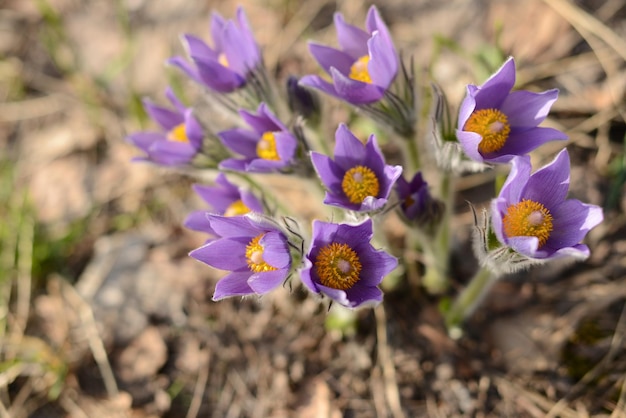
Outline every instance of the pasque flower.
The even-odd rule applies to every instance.
[[[403,176],[399,177],[396,184],[396,190],[400,203],[400,208],[406,220],[417,223],[418,225],[435,223],[439,221],[443,213],[443,203],[433,197],[430,193],[428,183],[424,181],[421,172],[417,172],[410,182],[406,181]]]
[[[213,47],[208,46],[204,41],[192,35],[184,35],[183,38],[193,65],[181,57],[173,57],[169,62],[183,70],[190,77],[197,82],[218,93],[229,93],[241,87],[246,83],[248,75],[261,64],[261,53],[252,33],[243,8],[239,7],[237,11],[237,21],[226,20],[216,13],[212,13],[210,30],[213,41]]]
[[[334,160],[323,154],[312,152],[311,159],[315,169],[327,190],[324,201],[325,204],[336,206],[357,211],[373,211],[382,208],[387,202],[392,186],[401,174],[403,167],[386,165],[383,155],[377,144],[375,136],[371,135],[365,145],[351,133],[345,124],[340,124],[336,132],[335,139]]]
[[[283,283],[288,277],[291,266],[291,256],[286,235],[282,231],[275,223],[267,218],[257,214],[249,213],[249,215],[230,217],[206,214],[212,231],[218,238],[210,241],[203,246],[191,252],[190,256],[214,268],[231,271],[228,275],[218,281],[213,297],[215,301],[228,297],[255,294],[262,295],[272,290]]]
[[[498,196],[491,204],[491,213],[494,232],[499,241],[521,255],[534,259],[551,259],[569,256],[581,259],[588,258],[590,248],[580,243],[590,229],[602,222],[603,214],[600,207],[584,203],[574,199],[566,199],[570,178],[569,155],[564,148],[551,163],[531,174],[530,156],[515,157],[512,161],[512,169]]]
[[[511,91],[515,83],[515,64],[512,56],[482,86],[468,85],[467,94],[460,107],[456,136],[465,152],[472,160],[489,163],[507,163],[516,155],[524,155],[548,141],[568,139],[565,134],[555,129],[538,126],[547,116],[552,105],[557,100],[558,88],[538,93],[523,90]]]
[[[375,305],[382,301],[382,293],[378,286],[386,275],[392,271],[397,265],[397,259],[384,251],[374,249],[370,242],[373,236],[372,221],[369,219],[358,225],[338,224],[328,223],[317,220],[313,222],[312,239],[309,251],[304,260],[304,267],[300,272],[302,282],[314,293],[322,294],[346,307],[353,308],[368,305]]]
[[[207,186],[198,184],[194,184],[192,187],[196,194],[206,202],[210,207],[209,212],[219,215],[227,216],[240,216],[251,212],[264,213],[263,205],[253,193],[228,181],[224,173],[220,173],[215,180],[216,186]],[[206,210],[199,210],[191,213],[184,222],[184,226],[190,229],[198,231],[212,233]]]
[[[202,127],[193,115],[191,108],[186,108],[177,98],[169,87],[165,94],[173,105],[173,109],[159,106],[146,99],[143,103],[148,114],[161,128],[161,132],[138,132],[128,136],[127,140],[145,152],[146,156],[134,158],[138,161],[150,161],[160,165],[173,166],[182,166],[190,164],[195,156],[200,152],[204,136]]]
[[[309,47],[311,53],[321,66],[332,78],[332,84],[320,76],[312,75],[306,76],[301,79],[300,84],[313,87],[339,98],[356,105],[372,103],[381,100],[398,72],[398,58],[396,50],[388,30],[376,9],[373,5],[369,10],[365,23],[366,31],[345,22],[343,17],[340,13],[335,14],[334,18],[340,50],[310,42]]]
[[[230,158],[221,162],[219,168],[245,172],[272,172],[286,167],[293,163],[294,158],[298,143],[296,138],[287,128],[269,109],[265,104],[261,102],[255,114],[241,109],[239,113],[243,119],[252,129],[237,128],[220,132],[218,136],[224,145],[231,150],[243,156],[243,158]]]

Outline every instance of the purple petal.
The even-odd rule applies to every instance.
[[[219,163],[218,168],[221,170],[233,171],[238,172],[247,172],[247,165],[249,160],[242,160],[233,158],[229,158],[224,160]]]
[[[320,292],[341,305],[345,307],[352,307],[351,302],[347,297],[346,291],[341,290],[327,287],[319,283],[315,283]]]
[[[281,122],[277,120],[264,103],[261,103],[258,108],[256,114],[242,109],[239,113],[244,121],[257,132],[259,136],[267,132],[283,131],[287,129]]]
[[[322,78],[318,76],[314,75],[308,75],[301,78],[299,82],[299,85],[307,87],[312,87],[320,90],[325,93],[330,95],[341,99],[335,89],[333,85]]]
[[[508,239],[504,233],[502,220],[503,214],[506,214],[506,211],[509,204],[504,198],[496,198],[492,200],[490,206],[491,214],[492,229],[495,234],[498,241],[503,244],[508,245]]]
[[[196,184],[192,186],[195,193],[199,196],[215,210],[218,214],[223,215],[227,208],[234,202],[240,198],[236,187],[230,188],[205,186]]]
[[[370,34],[355,26],[346,23],[343,17],[340,13],[335,13],[334,18],[334,22],[336,29],[338,42],[342,50],[352,58],[352,62],[368,54],[367,46],[367,42],[370,37]]]
[[[557,100],[558,94],[558,89],[554,89],[539,93],[522,90],[511,92],[504,101],[500,110],[507,115],[509,124],[513,127],[537,127],[547,116],[553,103]]]
[[[325,187],[336,192],[342,192],[341,185],[345,171],[340,168],[336,163],[326,155],[315,152],[311,152],[310,158],[317,173]]]
[[[364,286],[357,285],[345,291],[347,300],[349,301],[349,307],[355,308],[360,307],[372,307],[378,305],[381,301],[382,303],[383,295],[382,291],[376,287],[370,287]]]
[[[214,90],[221,93],[229,93],[241,86],[246,81],[243,77],[237,73],[223,66],[219,62],[212,60],[203,60],[193,58],[196,65],[199,76],[204,84]]]
[[[262,204],[259,200],[252,192],[245,190],[240,190],[241,198],[242,201],[251,211],[259,213],[263,213],[264,209]]]
[[[321,292],[312,278],[312,265],[311,261],[306,257],[303,261],[303,268],[299,269],[299,274],[301,282],[312,292],[318,294]]]
[[[185,34],[182,38],[183,42],[186,46],[188,54],[191,58],[206,61],[217,61],[219,54],[208,46],[203,40],[199,38],[192,35]]]
[[[475,96],[477,110],[490,108],[499,109],[513,87],[515,83],[515,64],[512,56],[502,65],[500,69],[489,78],[479,89]]]
[[[190,144],[194,149],[199,150],[202,146],[203,141],[204,137],[204,130],[202,126],[193,115],[193,109],[188,109],[185,113],[185,130],[186,136]]]
[[[229,21],[225,28],[223,41],[224,53],[227,59],[229,68],[243,76],[247,74],[251,68],[248,64],[250,60],[249,56],[250,52],[250,47],[244,41],[244,37],[233,21]]]
[[[184,123],[184,119],[183,115],[173,110],[160,106],[156,105],[149,100],[145,99],[143,102],[144,107],[150,118],[157,122],[164,131],[169,131],[182,123]]]
[[[496,163],[505,163],[510,161],[513,156],[527,154],[545,143],[555,140],[566,140],[569,138],[564,133],[552,128],[537,127],[524,130],[512,129],[509,137],[502,148],[493,154],[496,156],[487,155],[484,157],[485,161]]]
[[[239,296],[245,296],[254,293],[254,292],[247,282],[252,272],[251,271],[233,272],[218,281],[212,300],[217,301],[228,297]]]
[[[466,123],[469,118],[474,111],[476,107],[476,101],[474,96],[477,92],[477,87],[472,85],[468,85],[466,95],[461,104],[459,112],[458,125],[458,130],[463,131]]]
[[[309,50],[318,63],[326,72],[330,74],[330,68],[333,67],[345,74],[350,74],[351,67],[358,57],[355,58],[344,52],[327,46],[309,42]],[[367,47],[365,42],[364,44],[365,51],[364,55],[367,54]]]
[[[174,57],[167,60],[167,64],[173,65],[177,67],[183,71],[187,76],[199,84],[203,84],[202,79],[196,68],[188,63],[184,58],[180,57]]]
[[[223,38],[224,33],[227,22],[218,12],[212,12],[210,19],[210,31],[213,42],[216,51],[220,52],[224,51]]]
[[[529,155],[519,156],[511,160],[511,170],[499,194],[499,197],[504,199],[508,205],[518,203],[522,198],[526,198],[522,194],[530,177],[532,168]]]
[[[298,143],[295,137],[291,133],[287,132],[279,132],[275,134],[275,139],[277,152],[281,160],[287,162],[291,162],[294,158]]]
[[[388,201],[387,197],[382,197],[366,196],[365,198],[359,207],[358,211],[365,212],[377,211],[384,207]]]
[[[586,260],[590,255],[590,250],[586,245],[582,244],[578,244],[573,246],[559,249],[547,258],[554,259],[567,257],[579,260]]]
[[[243,7],[239,6],[236,13],[237,19],[241,34],[241,42],[243,46],[243,50],[242,53],[244,57],[244,61],[249,69],[257,66],[257,64],[261,62],[261,53],[254,37],[253,32],[248,21]]]
[[[126,137],[126,140],[135,146],[139,148],[145,152],[148,152],[153,143],[160,141],[168,141],[163,133],[149,132],[137,132]]]
[[[149,153],[151,159],[156,162],[166,165],[184,165],[190,162],[193,157],[198,153],[189,143],[178,142],[166,140],[160,141],[154,142],[150,148]]]
[[[243,216],[227,217],[215,215],[208,215],[209,220],[213,229],[219,236],[228,238],[233,237],[242,237],[250,240],[265,231],[259,227],[251,223],[247,217]]]
[[[386,90],[395,78],[398,70],[398,60],[394,46],[388,42],[385,38],[376,32],[368,42],[368,48],[370,52],[371,59],[368,63],[368,70],[372,83],[383,88]]]
[[[257,153],[256,149],[259,138],[258,134],[249,130],[241,128],[236,128],[234,129],[228,130],[218,133],[218,137],[226,147],[235,152],[249,158],[257,158]]]
[[[183,224],[187,228],[195,231],[204,232],[213,235],[214,233],[207,218],[207,211],[194,211],[188,215]]]
[[[189,253],[190,256],[211,266],[218,269],[233,271],[239,270],[247,267],[247,262],[245,254],[247,244],[239,240],[223,239],[217,239]]]
[[[517,252],[528,257],[533,258],[546,258],[547,253],[542,251],[538,251],[539,239],[533,236],[518,236],[516,237],[508,237],[507,239],[509,246]]]
[[[364,163],[367,156],[367,152],[365,144],[358,139],[348,128],[344,123],[341,123],[337,129],[335,135],[334,159],[337,165],[346,171],[352,168],[360,163]]]
[[[260,294],[264,294],[269,292],[273,290],[282,284],[285,280],[288,274],[288,270],[282,269],[273,271],[257,273],[252,275],[248,280],[248,284],[256,293]]]
[[[285,236],[281,233],[277,231],[273,231],[265,234],[259,242],[264,249],[263,256],[264,261],[271,266],[280,269],[288,268],[291,263],[291,255],[290,255]]]
[[[552,213],[554,219],[553,226],[553,230],[545,246],[557,249],[567,247],[571,247],[581,242],[589,231],[603,221],[603,213],[601,208],[597,206],[583,203],[577,200],[572,199],[565,201],[553,210]]]
[[[337,96],[350,103],[356,105],[372,103],[380,100],[384,95],[385,89],[370,83],[366,83],[349,78],[332,66],[330,70],[332,76]]]
[[[362,251],[359,255],[362,265],[361,278],[360,276],[359,285],[368,286],[376,286],[380,284],[385,276],[395,269],[398,264],[398,260],[384,251],[375,251],[368,242],[369,247],[367,251]]]
[[[483,162],[484,160],[483,156],[478,149],[478,146],[482,140],[482,135],[472,132],[459,130],[456,130],[456,135],[461,146],[466,155],[473,160],[480,162]]]
[[[548,210],[550,210],[563,202],[567,194],[569,188],[570,170],[570,164],[569,155],[566,149],[563,149],[555,158],[551,163],[543,167],[534,173],[530,178],[522,194],[523,198],[542,203]]]

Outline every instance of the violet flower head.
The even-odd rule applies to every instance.
[[[385,276],[397,267],[397,259],[384,251],[374,249],[370,242],[373,236],[372,221],[369,219],[358,225],[338,224],[328,223],[316,220],[313,222],[312,239],[311,246],[304,260],[304,267],[300,272],[301,280],[312,292],[325,295],[345,307],[354,308],[363,306],[376,305],[382,301],[382,292],[378,287]]]
[[[465,153],[472,159],[479,162],[494,163],[507,163],[515,156],[527,154],[541,145],[552,140],[566,140],[567,136],[554,128],[537,127],[547,116],[552,105],[558,97],[558,88],[538,93],[523,90],[511,91],[515,83],[515,64],[512,56],[481,86],[467,85],[467,94],[460,107],[456,135]]]
[[[351,133],[345,124],[340,124],[336,132],[335,139],[334,160],[325,155],[315,152],[311,152],[311,159],[317,173],[327,190],[324,201],[325,204],[336,206],[351,210],[368,212],[380,209],[387,203],[390,192],[395,181],[400,177],[402,170],[401,166],[386,165],[383,155],[377,144],[375,136],[371,135],[365,145]]]
[[[265,104],[261,103],[258,108],[256,114],[243,110],[239,112],[242,118],[252,129],[237,128],[220,132],[218,136],[225,146],[236,153],[240,154],[243,158],[231,158],[220,162],[220,169],[225,169],[243,172],[273,172],[287,167],[293,163],[298,143],[296,138],[287,128],[269,109]]]
[[[411,182],[407,182],[401,175],[396,182],[396,191],[400,200],[400,208],[404,218],[410,222],[414,222],[419,225],[424,225],[437,223],[441,219],[443,212],[443,203],[433,197],[430,193],[428,184],[423,179],[421,172],[417,172],[412,179]]]
[[[589,247],[580,243],[590,229],[602,222],[603,216],[601,208],[595,205],[586,204],[574,199],[566,199],[570,178],[569,155],[564,148],[551,163],[531,174],[530,156],[517,157],[512,160],[512,169],[497,198],[492,200],[491,209],[493,228],[497,238],[501,243],[526,257],[533,259],[552,259],[566,257],[584,259],[589,256]]]
[[[220,173],[215,180],[216,186],[206,186],[195,183],[192,187],[196,194],[202,198],[210,207],[209,212],[213,214],[222,215],[227,217],[244,215],[250,212],[263,213],[264,211],[262,203],[259,200],[252,192],[244,188],[229,182],[224,173]],[[199,210],[191,213],[184,222],[184,226],[192,230],[214,234],[210,226],[210,223],[207,217],[207,210]]]
[[[203,129],[192,113],[192,109],[184,106],[174,94],[172,90],[168,88],[165,94],[173,105],[173,109],[159,106],[146,99],[143,103],[148,114],[161,128],[161,132],[137,132],[126,137],[128,141],[145,152],[146,156],[134,158],[135,161],[149,161],[160,165],[171,166],[184,166],[190,164],[195,156],[201,151],[204,135]]]
[[[336,13],[334,18],[340,50],[314,43],[309,44],[310,51],[319,64],[332,78],[332,84],[320,76],[312,75],[306,76],[301,79],[300,84],[313,87],[355,105],[373,103],[381,100],[398,72],[398,56],[387,27],[381,18],[376,7],[372,6],[368,12],[365,24],[366,30],[347,24],[341,14]]]
[[[201,247],[191,252],[190,256],[214,268],[230,271],[230,273],[218,281],[213,297],[214,301],[229,297],[255,294],[260,295],[267,293],[282,284],[289,276],[291,265],[291,257],[287,237],[278,226],[267,218],[251,213],[244,216],[229,217],[207,214],[210,227],[219,238],[210,241]]]
[[[193,66],[181,57],[170,58],[169,62],[182,70],[195,81],[219,93],[230,93],[245,85],[249,74],[261,65],[261,52],[255,40],[243,8],[238,7],[236,21],[226,20],[217,13],[212,13],[210,30],[214,46],[210,47],[202,40],[192,35],[185,34],[182,39],[186,45],[189,57],[193,62]]]

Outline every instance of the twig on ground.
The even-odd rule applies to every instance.
[[[377,348],[379,362],[382,368],[383,374],[383,379],[385,387],[385,393],[389,407],[394,418],[404,418],[404,413],[401,406],[398,386],[395,371],[395,367],[388,344],[387,337],[387,321],[383,303],[382,303],[374,309],[376,320]]]

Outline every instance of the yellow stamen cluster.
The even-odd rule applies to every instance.
[[[189,140],[186,134],[186,130],[185,123],[181,123],[170,130],[167,135],[167,139],[172,141],[183,142],[189,142]]]
[[[346,290],[351,288],[358,282],[360,273],[362,266],[357,253],[347,244],[332,243],[321,248],[314,264],[315,269],[322,285],[339,290]]]
[[[518,203],[508,207],[506,213],[503,218],[503,226],[504,232],[507,237],[525,236],[532,236],[539,238],[539,248],[545,244],[553,230],[553,218],[550,212],[543,204],[531,200],[525,199]]]
[[[224,216],[229,217],[235,216],[244,215],[250,212],[251,210],[245,204],[241,199],[239,199],[228,206],[224,213]]]
[[[275,133],[273,132],[265,132],[257,144],[256,150],[258,157],[267,160],[280,160],[280,158],[277,151]]]
[[[245,253],[248,266],[254,273],[273,271],[278,269],[270,265],[265,262],[263,258],[264,248],[259,242],[265,234],[262,233],[251,240],[248,244],[246,248],[246,253]]]
[[[225,53],[224,54],[223,52],[218,55],[218,63],[225,67],[229,67],[229,63]]]
[[[369,55],[364,55],[357,60],[351,67],[350,71],[349,78],[359,81],[372,84],[372,81],[368,69],[368,64],[370,59]]]
[[[342,189],[352,204],[361,204],[367,196],[372,196],[377,197],[380,189],[379,181],[375,173],[368,167],[359,165],[348,170],[345,174],[342,181]]]
[[[482,136],[482,140],[477,147],[481,153],[486,154],[500,150],[504,145],[509,136],[510,131],[510,127],[507,116],[499,110],[495,109],[483,109],[473,112],[465,124],[463,130],[477,133]]]

